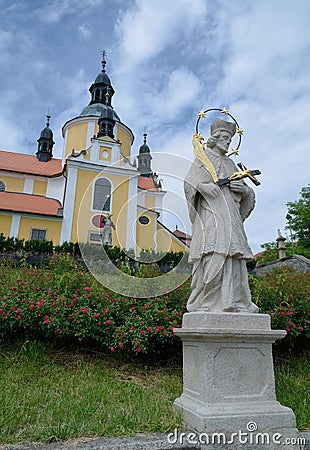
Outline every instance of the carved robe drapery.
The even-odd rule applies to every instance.
[[[190,312],[201,309],[215,311],[240,311],[257,312],[258,308],[251,302],[251,297],[248,285],[246,262],[254,257],[248,243],[242,222],[248,217],[254,207],[255,201],[254,191],[242,181],[239,182],[245,186],[243,195],[232,192],[228,185],[222,186],[220,194],[215,198],[208,196],[203,196],[199,189],[199,183],[213,183],[211,175],[199,160],[195,159],[185,179],[184,189],[192,225],[192,240],[189,255],[189,262],[193,264],[192,292],[187,307]],[[234,163],[226,156],[220,156],[207,147],[206,154],[213,165],[219,178],[225,178],[231,176],[237,169]]]

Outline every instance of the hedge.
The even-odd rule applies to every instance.
[[[141,354],[151,357],[180,357],[181,351],[180,340],[173,334],[173,329],[181,326],[182,316],[186,310],[186,304],[190,291],[190,279],[173,291],[153,298],[138,298],[121,296],[107,289],[94,279],[90,272],[68,255],[56,255],[51,261],[49,267],[31,268],[26,265],[14,268],[7,263],[2,265],[0,275],[0,337],[5,338],[19,337],[25,339],[33,339],[46,340],[64,345],[68,343],[92,343],[113,353],[121,354],[127,357]],[[310,331],[309,303],[310,285],[310,273],[300,274],[285,269],[261,279],[250,275],[250,284],[253,300],[260,308],[261,312],[270,314],[273,329],[286,329],[287,335],[281,345],[288,349],[304,348],[309,345]]]

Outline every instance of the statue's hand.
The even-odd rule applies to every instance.
[[[198,185],[198,189],[200,193],[204,196],[214,198],[218,197],[220,193],[220,189],[218,185],[214,183],[201,183]]]
[[[231,191],[237,194],[243,195],[246,191],[246,187],[245,184],[239,181],[231,181],[229,185]]]

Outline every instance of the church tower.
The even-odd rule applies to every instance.
[[[144,133],[144,137],[143,144],[139,149],[139,153],[137,157],[138,161],[138,170],[141,176],[150,178],[152,174],[151,166],[151,162],[152,158],[149,146],[147,144],[147,133]]]
[[[113,110],[110,104],[110,96],[108,86],[106,92],[105,96],[106,100],[105,104],[105,108],[106,109],[102,110],[101,115],[98,121],[99,130],[97,136],[98,138],[102,137],[107,136],[113,139],[114,139],[114,126],[116,121],[115,119]]]
[[[38,144],[38,148],[36,154],[38,160],[42,162],[46,162],[50,160],[53,156],[52,151],[55,143],[53,140],[53,133],[51,129],[50,128],[50,119],[51,117],[48,113],[47,117],[47,121],[46,126],[42,131],[38,140],[37,139]]]
[[[62,231],[61,241],[70,241],[99,242],[105,217],[111,215],[117,231],[112,230],[112,244],[125,248],[135,248],[135,224],[136,220],[138,171],[130,162],[131,148],[134,138],[131,129],[124,124],[113,108],[112,101],[115,92],[110,79],[106,72],[106,55],[103,51],[102,68],[89,89],[91,97],[88,105],[84,107],[79,116],[67,121],[63,127],[64,146],[63,157],[63,162],[66,168],[65,172],[67,179],[66,195],[64,203],[64,223]]]

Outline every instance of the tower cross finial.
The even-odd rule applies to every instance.
[[[144,139],[144,144],[146,144],[147,140],[147,129],[145,125],[144,128],[144,135],[143,133]]]
[[[102,62],[101,60],[102,68],[102,72],[105,72],[106,58],[106,51],[104,50],[103,49],[101,53],[102,57]]]
[[[50,111],[50,107],[48,107],[48,112],[46,118],[47,116],[47,120],[46,127],[49,127],[50,123],[50,117],[51,119]]]

